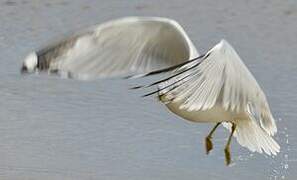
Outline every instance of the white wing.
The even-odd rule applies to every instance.
[[[252,117],[260,122],[261,126],[269,135],[273,135],[276,131],[276,126],[268,105],[265,95],[251,73],[244,64],[238,55],[232,47],[227,41],[223,40],[213,48],[205,55],[201,61],[198,60],[181,67],[176,75],[159,85],[160,95],[164,95],[165,99],[175,102],[180,101],[181,105],[180,108],[190,111],[194,111],[210,109],[217,103],[222,104],[225,110],[250,112],[249,113]]]
[[[68,38],[53,45],[36,52],[38,61],[37,66],[38,71],[47,70],[50,72],[57,72],[68,77],[86,80],[97,78],[129,75],[143,73],[177,64],[186,61],[191,58],[198,55],[196,50],[192,43],[181,26],[173,20],[163,18],[151,17],[129,17],[107,22],[96,27]]]

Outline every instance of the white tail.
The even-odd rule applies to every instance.
[[[255,120],[249,119],[245,119],[247,120],[240,120],[236,121],[236,129],[234,135],[237,139],[238,143],[244,147],[248,148],[250,151],[254,152],[256,151],[260,153],[264,152],[269,155],[275,155],[280,151],[280,147],[277,142],[254,121]],[[225,127],[230,130],[231,130],[231,124],[229,123],[223,123],[224,127]]]

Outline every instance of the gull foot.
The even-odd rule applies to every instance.
[[[208,153],[213,149],[213,145],[211,139],[211,137],[206,137],[205,139],[206,153],[206,154],[210,154]]]
[[[227,166],[230,165],[231,161],[231,157],[230,148],[228,147],[226,147],[224,151],[225,153],[225,161]]]

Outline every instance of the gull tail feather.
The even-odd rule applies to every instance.
[[[263,152],[267,154],[268,155],[276,155],[280,151],[280,147],[276,141],[264,130],[258,125],[258,123],[253,120],[249,119],[244,119],[246,120],[240,120],[236,121],[236,129],[234,135],[240,145],[249,149],[249,151],[262,153]],[[231,130],[231,124],[229,123],[223,123],[223,126],[230,130]]]
[[[277,127],[276,126],[275,121],[271,113],[270,114],[270,110],[266,111],[263,111],[261,114],[260,124],[261,126],[268,134],[273,136],[277,131]]]

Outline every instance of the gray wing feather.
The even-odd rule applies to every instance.
[[[81,33],[72,36],[47,48],[41,50],[37,52],[38,58],[38,70],[47,70],[50,72],[58,72],[73,78],[86,80],[105,77],[122,76],[132,74],[140,74],[177,64],[188,60],[192,57],[199,55],[195,48],[180,25],[176,22],[170,19],[149,17],[131,17],[112,21],[105,23]]]

